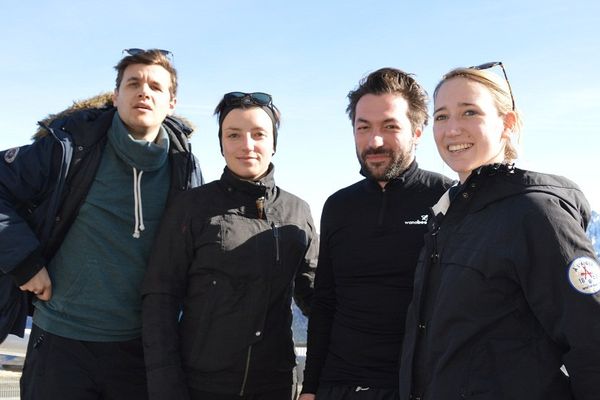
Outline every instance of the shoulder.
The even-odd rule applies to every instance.
[[[441,195],[453,185],[455,181],[439,173],[434,172],[418,168],[413,175],[410,180],[410,184],[423,190],[432,190]]]
[[[521,210],[534,219],[552,220],[560,215],[569,216],[581,225],[586,226],[591,214],[589,204],[581,190],[573,181],[561,176],[517,169],[513,177],[508,175],[501,179],[513,186],[512,190],[519,195],[512,197],[516,207],[514,211]]]

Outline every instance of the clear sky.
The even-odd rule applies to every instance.
[[[0,80],[4,95],[0,97],[0,149],[27,143],[39,119],[68,107],[73,102],[114,88],[114,65],[121,59],[122,49],[131,47],[171,49],[180,80],[177,113],[188,118],[198,127],[192,142],[207,180],[218,179],[225,163],[218,148],[217,123],[211,112],[223,94],[230,91],[262,91],[271,93],[283,116],[275,160],[277,185],[307,200],[318,222],[323,202],[331,193],[360,179],[354,148],[351,125],[345,113],[347,94],[366,73],[387,65],[414,73],[430,94],[440,77],[451,68],[499,60],[505,63],[518,106],[524,115],[523,152],[516,166],[567,176],[580,185],[595,210],[600,210],[600,130],[596,124],[600,111],[600,2],[543,0],[469,1],[405,1],[401,0],[363,1],[168,1],[9,1],[2,5]],[[457,177],[439,158],[428,126],[416,155],[421,167]]]

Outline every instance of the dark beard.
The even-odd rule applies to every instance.
[[[362,173],[367,177],[375,180],[379,182],[387,182],[400,176],[407,169],[411,161],[410,153],[402,152],[400,151],[395,153],[391,150],[382,148],[377,149],[368,149],[362,152],[358,157]],[[368,154],[385,154],[391,157],[391,161],[387,167],[381,173],[373,171],[364,160]]]

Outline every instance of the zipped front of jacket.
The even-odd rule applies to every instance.
[[[279,266],[281,262],[279,232],[279,228],[276,222],[271,220],[268,216],[269,215],[265,196],[261,195],[255,200],[256,212],[256,217],[261,220],[264,220],[271,230],[273,238],[274,248],[274,265]],[[239,392],[239,396],[243,396],[246,390],[252,357],[252,352],[253,346],[251,343],[248,347],[246,355],[243,377],[241,386]],[[265,315],[268,311],[268,300],[267,302],[265,311]]]
[[[440,225],[434,216],[433,219],[431,231],[428,237],[430,241],[430,250],[426,256],[427,261],[423,269],[423,273],[422,284],[418,289],[418,305],[416,311],[416,331],[413,357],[412,361],[413,371],[410,394],[412,399],[419,400],[423,398],[425,387],[425,371],[420,367],[426,363],[422,358],[426,352],[424,350],[426,343],[426,337],[429,322],[427,312],[428,304],[426,304],[426,295],[428,288],[430,279],[430,275],[433,269],[440,268],[439,262],[438,245],[438,236],[440,229]]]

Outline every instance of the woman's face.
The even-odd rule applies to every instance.
[[[234,109],[227,114],[222,123],[222,135],[223,153],[227,166],[234,174],[243,179],[256,180],[262,177],[268,169],[274,151],[273,128],[272,120],[264,110],[258,107],[254,107],[245,109],[239,108]]]
[[[453,170],[458,173],[460,181],[464,182],[473,170],[483,165],[501,162],[504,160],[504,149],[511,130],[505,124],[506,117],[500,116],[491,93],[485,86],[477,82],[461,77],[454,77],[442,84],[434,100],[433,131],[436,144],[440,155],[446,164]]]

